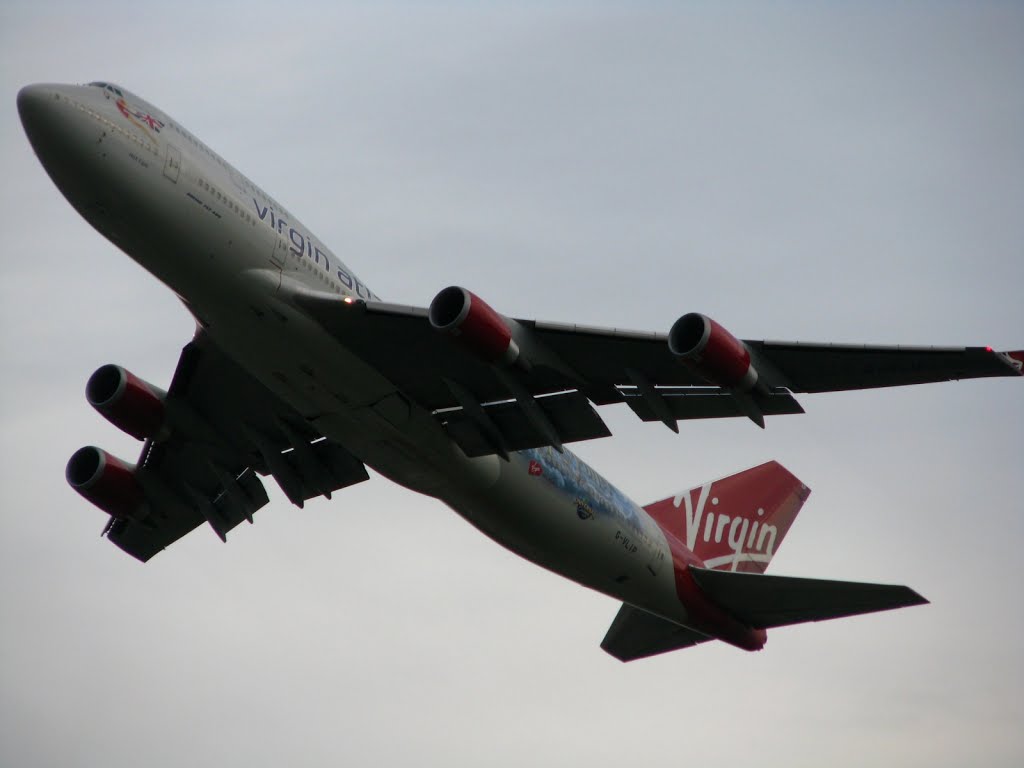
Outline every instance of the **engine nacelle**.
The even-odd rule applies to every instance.
[[[750,353],[745,344],[712,319],[700,313],[687,313],[674,323],[668,335],[668,342],[671,353],[685,361],[709,381],[722,387],[748,391],[757,384],[758,374],[752,363]]]
[[[157,436],[165,422],[165,393],[120,366],[108,364],[96,370],[89,379],[86,388],[86,396],[89,403],[102,415],[121,430],[140,440]]]
[[[453,336],[478,356],[489,362],[511,365],[518,359],[520,351],[512,330],[514,323],[498,313],[480,298],[466,289],[456,286],[451,286],[439,292],[431,302],[428,314],[430,323],[436,330]]]
[[[135,474],[135,468],[123,461],[94,446],[87,446],[76,451],[69,460],[66,469],[66,481],[83,497],[108,514],[121,519],[140,519],[145,516],[145,493]]]

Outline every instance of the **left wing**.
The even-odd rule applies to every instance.
[[[79,450],[68,464],[68,479],[81,493],[112,515],[104,532],[113,543],[143,562],[205,522],[221,539],[244,519],[252,522],[253,513],[269,501],[259,475],[272,475],[290,500],[301,508],[305,500],[368,479],[364,465],[341,446],[317,435],[301,417],[224,354],[202,333],[184,348],[167,395],[116,366],[104,366],[92,376],[86,394],[97,409],[118,426],[137,437],[147,436],[136,470],[93,447]]]
[[[764,416],[803,413],[793,394],[904,385],[967,378],[1022,375],[1024,352],[999,353],[985,347],[957,348],[870,346],[739,340],[708,317],[694,313],[682,316],[666,335],[506,318],[467,290],[451,286],[437,295],[429,308],[351,300],[294,286],[294,301],[356,354],[376,368],[407,395],[434,412],[469,456],[605,436],[609,432],[587,401],[600,405],[623,401],[644,421],[661,421],[676,432],[679,419],[747,416],[763,427]]]

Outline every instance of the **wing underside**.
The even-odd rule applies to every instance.
[[[470,456],[585,440],[608,435],[609,430],[590,404],[625,403],[643,421],[660,421],[676,431],[679,420],[748,416],[763,427],[764,417],[803,413],[793,394],[893,386],[971,378],[1021,375],[1024,352],[999,353],[985,347],[953,348],[817,344],[748,340],[742,342],[760,374],[757,386],[747,390],[717,385],[670,352],[667,335],[512,319],[522,344],[535,352],[531,360],[508,366],[484,359],[431,325],[427,309],[376,302],[346,302],[334,295],[302,291],[294,300],[342,343],[381,372],[406,395],[434,413],[456,443]]]
[[[208,337],[201,334],[184,348],[166,399],[168,434],[144,444],[135,475],[145,492],[147,514],[141,518],[111,518],[105,533],[114,544],[143,562],[205,522],[222,539],[242,521],[252,522],[254,513],[269,501],[260,475],[271,475],[294,504],[301,506],[307,500],[368,479],[365,467],[343,447],[322,437],[310,428],[307,422],[221,352]]]

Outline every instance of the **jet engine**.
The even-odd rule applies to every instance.
[[[96,370],[89,379],[86,388],[86,396],[89,403],[102,415],[121,430],[140,440],[157,436],[165,422],[165,393],[120,366],[108,364]]]
[[[477,355],[489,362],[511,365],[519,358],[520,348],[513,336],[515,322],[501,315],[480,298],[466,289],[456,286],[451,286],[439,292],[431,302],[428,313],[429,321],[435,330],[451,335]]]
[[[674,355],[691,365],[698,373],[711,382],[722,387],[748,392],[757,384],[758,374],[752,363],[750,353],[745,344],[712,319],[700,313],[687,313],[674,323],[668,335],[669,348]]]
[[[144,516],[145,493],[135,474],[135,468],[123,461],[94,446],[89,446],[80,449],[73,454],[66,467],[66,479],[73,489],[103,511],[117,518],[140,518]]]

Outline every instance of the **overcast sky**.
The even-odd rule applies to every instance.
[[[439,504],[378,477],[297,511],[268,483],[273,501],[223,543],[201,528],[143,567],[98,536],[106,518],[65,486],[63,466],[74,449],[93,442],[134,461],[140,446],[91,412],[82,389],[94,368],[113,361],[164,387],[194,324],[171,293],[90,228],[60,196],[33,155],[14,110],[16,89],[29,82],[114,80],[160,106],[292,210],[384,299],[424,305],[444,285],[465,284],[507,315],[662,331],[687,310],[709,313],[741,337],[1024,348],[1024,6],[1018,3],[484,4],[132,3],[7,3],[0,10],[0,191],[5,241],[0,298],[0,763],[13,766],[349,765],[522,766],[681,764],[785,766],[1021,766],[1024,762],[1023,382],[1007,379],[803,398],[806,416],[772,419],[763,432],[744,420],[682,424],[679,437],[616,406],[602,412],[616,436],[576,451],[641,504],[775,457],[815,490],[770,569],[778,574],[910,584],[933,602],[927,607],[771,631],[766,649],[754,655],[717,643],[623,666],[598,648],[618,604],[510,555]]]

